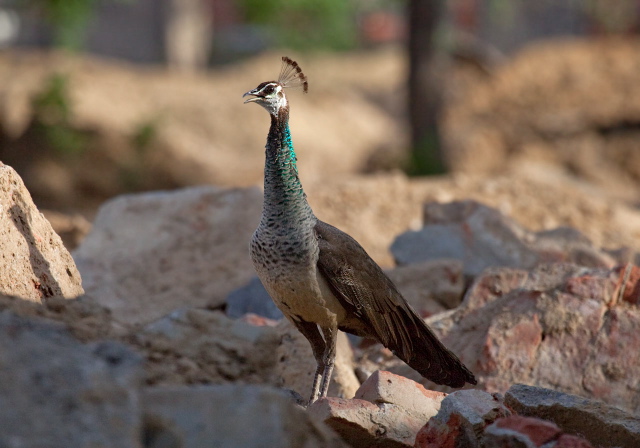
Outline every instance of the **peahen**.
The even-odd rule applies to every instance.
[[[436,383],[458,388],[468,383],[477,384],[474,376],[451,351],[446,348],[400,294],[397,288],[365,251],[359,243],[342,231],[318,219],[308,204],[298,174],[288,121],[290,111],[285,89],[300,86],[306,94],[308,87],[307,79],[298,64],[284,56],[279,80],[264,82],[243,95],[251,97],[244,102],[259,104],[270,113],[271,123],[267,139],[264,173],[264,200],[261,220],[250,242],[250,254],[258,276],[275,303],[283,313],[309,341],[317,363],[310,403],[327,394],[336,354],[336,339],[338,330],[377,340],[423,376]]]

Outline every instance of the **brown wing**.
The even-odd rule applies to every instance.
[[[368,336],[375,338],[423,376],[438,384],[444,384],[453,387],[462,387],[466,382],[477,384],[473,374],[437,338],[425,323],[408,304],[391,281],[382,270],[370,257],[358,242],[342,231],[321,221],[317,221],[315,230],[320,250],[318,264],[319,270],[348,313],[348,320],[340,329],[358,334],[365,332]]]

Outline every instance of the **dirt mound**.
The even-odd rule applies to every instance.
[[[9,51],[0,55],[0,76],[7,81],[0,86],[0,158],[19,172],[40,207],[92,211],[107,198],[126,192],[205,184],[228,186],[246,186],[262,183],[264,145],[269,125],[268,115],[258,107],[243,104],[242,94],[263,81],[275,78],[280,68],[280,53],[270,53],[243,63],[198,75],[181,75],[158,68],[145,68],[84,56]],[[387,100],[389,91],[400,84],[402,69],[400,54],[391,50],[380,53],[321,57],[311,60],[299,59],[310,79],[310,94],[303,98],[301,92],[290,92],[292,108],[291,127],[299,158],[305,161],[299,168],[304,180],[323,179],[361,171],[373,151],[392,152],[405,145],[401,124],[397,118],[397,102]],[[360,75],[364,69],[368,74],[366,80]]]
[[[575,40],[542,42],[532,45],[496,71],[491,79],[480,79],[448,105],[444,122],[445,132],[450,150],[450,163],[455,171],[479,173],[495,173],[509,166],[522,166],[534,161],[560,167],[568,173],[606,188],[619,196],[631,199],[640,178],[640,154],[637,143],[640,136],[640,87],[637,82],[637,74],[640,69],[640,40],[605,39],[601,40]]]

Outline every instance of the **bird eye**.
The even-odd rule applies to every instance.
[[[264,89],[264,93],[266,94],[270,94],[274,92],[274,87],[273,85],[269,85]]]

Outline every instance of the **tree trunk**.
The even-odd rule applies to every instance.
[[[169,67],[184,72],[196,72],[206,68],[210,51],[213,28],[212,18],[213,14],[211,0],[170,0],[170,5],[166,36],[167,60]]]
[[[412,140],[411,157],[409,170],[410,174],[433,174],[445,172],[445,166],[438,125],[442,101],[442,74],[438,74],[438,67],[442,68],[441,60],[444,56],[438,53],[435,43],[435,35],[445,11],[445,0],[410,0],[408,13],[409,17],[409,39],[408,44],[409,60],[408,105]]]

